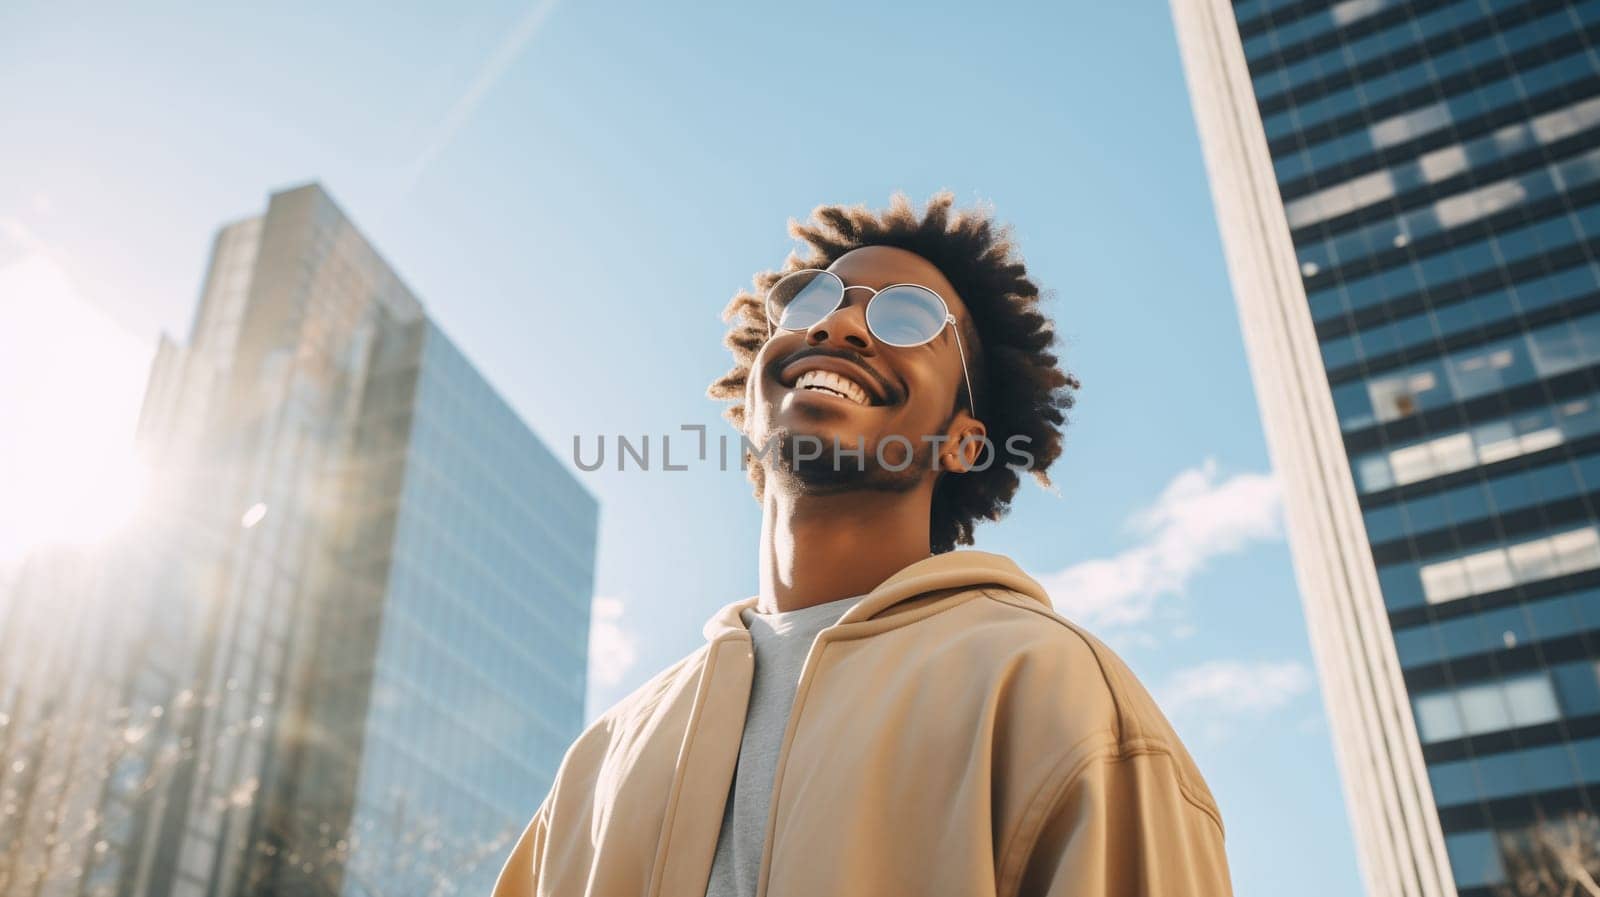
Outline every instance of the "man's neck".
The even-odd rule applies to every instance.
[[[758,612],[790,611],[867,593],[907,565],[929,557],[930,495],[922,487],[901,493],[866,491],[827,495],[798,495],[779,489],[765,495],[760,551],[760,591]]]

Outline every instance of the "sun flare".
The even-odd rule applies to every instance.
[[[153,346],[136,338],[79,295],[63,265],[18,224],[0,221],[0,564],[14,563],[35,546],[63,542],[83,544],[99,540],[121,528],[141,504],[147,481],[144,466],[135,455],[133,433]]]

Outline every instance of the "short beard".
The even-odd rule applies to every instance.
[[[786,490],[796,494],[827,495],[866,491],[905,493],[916,488],[931,468],[934,444],[924,439],[913,445],[911,461],[897,470],[880,464],[875,448],[858,439],[857,443],[863,446],[859,455],[855,454],[853,445],[841,441],[839,447],[849,454],[837,454],[831,440],[813,439],[807,449],[814,450],[817,441],[822,442],[822,452],[817,458],[797,458],[800,440],[786,428],[776,432],[767,461],[767,473],[778,481]]]

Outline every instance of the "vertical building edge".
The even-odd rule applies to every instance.
[[[1379,586],[1319,349],[1232,9],[1227,0],[1172,0],[1171,8],[1270,457],[1282,485],[1290,546],[1367,892],[1375,897],[1454,897],[1456,891]]]

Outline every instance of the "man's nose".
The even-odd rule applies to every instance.
[[[866,303],[872,298],[864,289],[858,290],[848,290],[840,305],[806,331],[806,341],[808,346],[835,344],[870,353],[875,347],[865,316]]]

